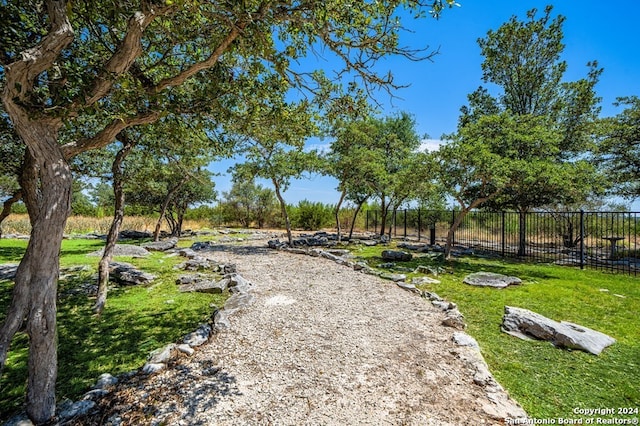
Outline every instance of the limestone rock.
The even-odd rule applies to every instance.
[[[166,368],[166,364],[162,363],[146,363],[142,368],[142,372],[145,374],[152,374],[161,371]]]
[[[381,278],[387,279],[396,282],[404,282],[406,279],[406,275],[402,274],[397,274],[385,272],[380,275]]]
[[[413,258],[412,254],[407,252],[395,250],[384,250],[381,254],[382,259],[388,261],[409,261]]]
[[[96,405],[95,401],[88,400],[82,400],[75,402],[66,402],[59,405],[57,415],[59,424],[64,424],[74,418],[87,415]]]
[[[141,271],[131,264],[123,262],[109,262],[110,276],[119,283],[127,285],[133,285],[146,284],[152,281],[156,278],[154,275]]]
[[[178,243],[178,238],[174,237],[162,241],[158,241],[142,244],[142,247],[149,251],[166,251],[171,249],[175,247]]]
[[[98,379],[98,380],[94,386],[94,389],[105,389],[114,386],[118,383],[118,379],[110,374],[108,373],[103,373]]]
[[[489,272],[478,272],[466,276],[463,281],[466,284],[477,286],[485,286],[502,289],[510,285],[514,285],[521,284],[522,281],[518,278]]]
[[[466,346],[480,351],[479,345],[475,339],[471,336],[466,333],[462,332],[454,332],[452,338],[455,343],[460,346]]]
[[[144,248],[136,245],[128,244],[116,244],[113,252],[113,256],[119,256],[142,257],[150,256],[150,252]],[[104,252],[104,248],[97,251],[87,254],[87,256],[91,256],[102,257]]]
[[[188,334],[184,339],[184,343],[192,347],[202,346],[201,345],[207,342],[212,333],[212,328],[207,324],[202,324],[193,332]]]
[[[410,283],[406,283],[402,281],[400,282],[396,282],[397,285],[401,288],[408,291],[419,294],[421,293],[419,289],[416,288],[414,284]]]
[[[520,308],[505,306],[505,314],[503,318],[502,331],[519,338],[527,339],[531,337],[549,341],[556,346],[561,347],[581,350],[598,356],[603,350],[617,341],[613,338],[603,333],[569,322],[558,322],[531,311]]]
[[[412,278],[411,283],[415,285],[432,284],[440,284],[439,280],[428,277],[416,277]]]
[[[14,279],[15,277],[18,266],[17,264],[4,264],[0,265],[0,280],[10,279]]]
[[[464,321],[464,316],[460,313],[458,309],[453,309],[446,311],[445,318],[442,322],[443,325],[454,328],[459,330],[463,330],[466,328],[466,324]]]

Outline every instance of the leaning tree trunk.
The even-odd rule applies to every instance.
[[[340,209],[343,201],[346,195],[346,191],[343,190],[341,194],[340,198],[336,206],[334,211],[335,215],[337,234],[337,241],[341,243],[341,227],[339,215]]]
[[[101,314],[106,304],[108,290],[109,276],[109,263],[111,262],[124,216],[124,207],[125,199],[122,163],[135,144],[122,132],[118,137],[124,143],[123,147],[119,150],[112,164],[112,183],[115,200],[114,207],[114,217],[108,233],[103,255],[99,263],[98,270],[98,283],[97,298],[92,311],[97,314]]]
[[[286,203],[280,192],[280,187],[276,181],[272,180],[275,190],[276,196],[280,204],[282,214],[285,221],[288,243],[291,248],[293,243],[290,219],[286,207]]]
[[[353,233],[357,217],[364,203],[366,202],[367,198],[365,198],[361,200],[363,201],[359,201],[357,205],[356,209],[353,215],[350,227],[349,236],[349,240],[353,239],[352,238]]]
[[[56,316],[57,283],[59,271],[59,257],[66,221],[69,214],[72,188],[72,174],[56,140],[57,128],[41,123],[31,122],[29,131],[20,134],[28,145],[30,153],[25,165],[21,184],[25,203],[29,213],[32,229],[27,249],[16,273],[13,299],[0,333],[0,373],[5,364],[10,343],[14,335],[25,320],[30,343],[28,364],[29,374],[27,385],[26,407],[27,415],[36,424],[44,423],[55,414],[55,386],[57,375],[57,339]]]
[[[0,213],[0,239],[2,236],[2,230],[1,225],[4,220],[11,214],[11,209],[14,203],[22,199],[22,191],[18,190],[8,199],[4,201],[2,210]]]
[[[463,203],[459,202],[462,208],[459,214],[455,218],[452,224],[447,233],[446,243],[445,248],[445,259],[450,260],[451,258],[451,252],[455,233],[458,228],[462,222],[465,216],[473,209],[477,207],[499,193],[496,192],[490,196],[474,200],[469,206],[465,207]]]

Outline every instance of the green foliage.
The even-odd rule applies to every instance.
[[[520,22],[515,16],[495,30],[490,30],[485,38],[478,40],[484,59],[482,66],[484,81],[498,86],[502,92],[496,99],[482,86],[469,96],[469,105],[462,108],[458,132],[460,138],[476,137],[478,142],[492,145],[489,151],[509,161],[503,165],[511,169],[511,175],[493,182],[487,179],[484,186],[472,185],[465,189],[468,198],[475,199],[485,198],[492,193],[492,208],[508,208],[523,211],[549,204],[573,204],[585,201],[591,195],[601,193],[603,184],[602,177],[586,159],[591,145],[590,140],[594,122],[599,110],[594,88],[602,71],[595,62],[589,63],[588,77],[572,82],[561,81],[568,65],[561,60],[564,16],[551,17],[552,7],[548,6],[541,17],[537,18],[537,9],[528,11],[526,20]],[[473,191],[478,188],[483,189],[473,196]],[[495,117],[485,121],[482,117]],[[501,175],[493,173],[491,179]]]
[[[424,288],[458,305],[468,326],[466,331],[477,340],[491,371],[500,383],[525,409],[531,418],[574,418],[573,409],[595,407],[636,407],[640,405],[640,390],[636,385],[640,379],[639,357],[640,353],[640,319],[636,314],[640,308],[640,289],[637,278],[558,266],[494,261],[484,259],[462,258],[452,262],[443,262],[424,255],[404,265],[413,268],[420,264],[439,270],[438,278],[442,284],[429,285]],[[597,356],[581,352],[556,348],[547,342],[520,340],[499,331],[505,306],[514,306],[532,310],[555,320],[565,320],[589,327],[612,336],[618,341]],[[521,277],[523,285],[500,290],[470,286],[461,282],[466,275],[477,271],[486,271]],[[380,253],[383,248],[376,247],[357,250],[355,254],[375,265],[381,262]]]
[[[616,105],[626,107],[615,117],[603,119],[600,124],[601,141],[599,147],[599,160],[603,162],[608,176],[612,178],[615,193],[631,199],[640,196],[640,98],[634,96],[618,99]]]
[[[300,201],[297,206],[288,208],[291,212],[292,227],[307,230],[318,230],[332,225],[334,209],[334,207],[330,205],[326,205],[320,202],[312,202],[305,199]]]
[[[143,365],[149,353],[169,343],[175,342],[209,318],[213,311],[210,304],[222,305],[226,296],[197,293],[179,293],[175,284],[177,273],[173,268],[181,259],[168,257],[156,252],[148,259],[124,258],[120,259],[134,264],[144,270],[159,276],[149,287],[117,287],[110,291],[108,305],[100,317],[92,314],[93,299],[77,291],[92,280],[93,271],[72,274],[60,280],[58,293],[59,349],[59,364],[66,367],[59,370],[57,390],[59,398],[76,400],[94,384],[100,374],[107,372],[115,375],[137,369]],[[13,341],[5,372],[0,382],[2,393],[0,401],[1,421],[23,406],[28,340],[25,333],[18,333]],[[88,240],[64,240],[61,261],[62,267],[84,265],[95,268],[99,259],[85,255],[102,247],[105,243]],[[26,241],[2,239],[0,243],[0,263],[19,261],[26,247]],[[0,311],[3,316],[10,302],[12,282],[0,280]]]

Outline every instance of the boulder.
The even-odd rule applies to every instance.
[[[113,256],[119,256],[142,257],[150,256],[150,252],[144,248],[136,245],[128,244],[116,244],[113,252]],[[102,257],[104,252],[104,248],[97,251],[87,254],[90,256]]]
[[[158,241],[142,244],[142,247],[149,251],[166,251],[175,248],[178,243],[178,238],[174,237],[162,241]]]
[[[523,283],[519,278],[488,272],[478,272],[466,276],[463,281],[466,284],[476,286],[485,286],[502,289],[510,285],[515,285]]]
[[[118,237],[120,239],[141,239],[152,238],[153,234],[150,232],[146,231],[126,230],[121,230]]]
[[[0,265],[0,280],[5,280],[14,279],[17,271],[18,265],[16,264],[2,264],[4,265]]]
[[[502,324],[502,331],[513,336],[527,340],[532,337],[537,339],[549,341],[558,347],[581,350],[598,356],[604,349],[617,341],[606,334],[579,325],[564,321],[558,322],[526,309],[506,306]]]
[[[404,282],[406,279],[406,275],[402,274],[397,274],[385,272],[381,274],[380,273],[380,277],[386,279],[396,282]]]
[[[121,284],[130,285],[146,284],[152,281],[156,278],[154,275],[141,271],[131,264],[123,262],[109,262],[110,276],[115,280]]]
[[[201,277],[195,277],[192,279],[181,277],[176,281],[179,285],[179,291],[183,293],[188,292],[196,292],[218,294],[223,292],[227,289],[228,281],[224,279],[217,281]]]
[[[459,330],[463,330],[466,328],[466,324],[464,321],[464,316],[460,313],[458,309],[451,309],[446,311],[444,320],[442,322],[443,325],[454,328]]]
[[[212,333],[212,328],[207,324],[201,324],[195,331],[186,335],[183,342],[191,347],[196,347],[201,345],[207,342]]]
[[[384,260],[393,262],[398,261],[409,261],[413,258],[412,254],[403,251],[393,250],[384,250],[381,255],[382,259]]]

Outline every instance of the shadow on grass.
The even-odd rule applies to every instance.
[[[22,258],[24,254],[26,247],[18,246],[0,246],[0,263],[18,263]]]

